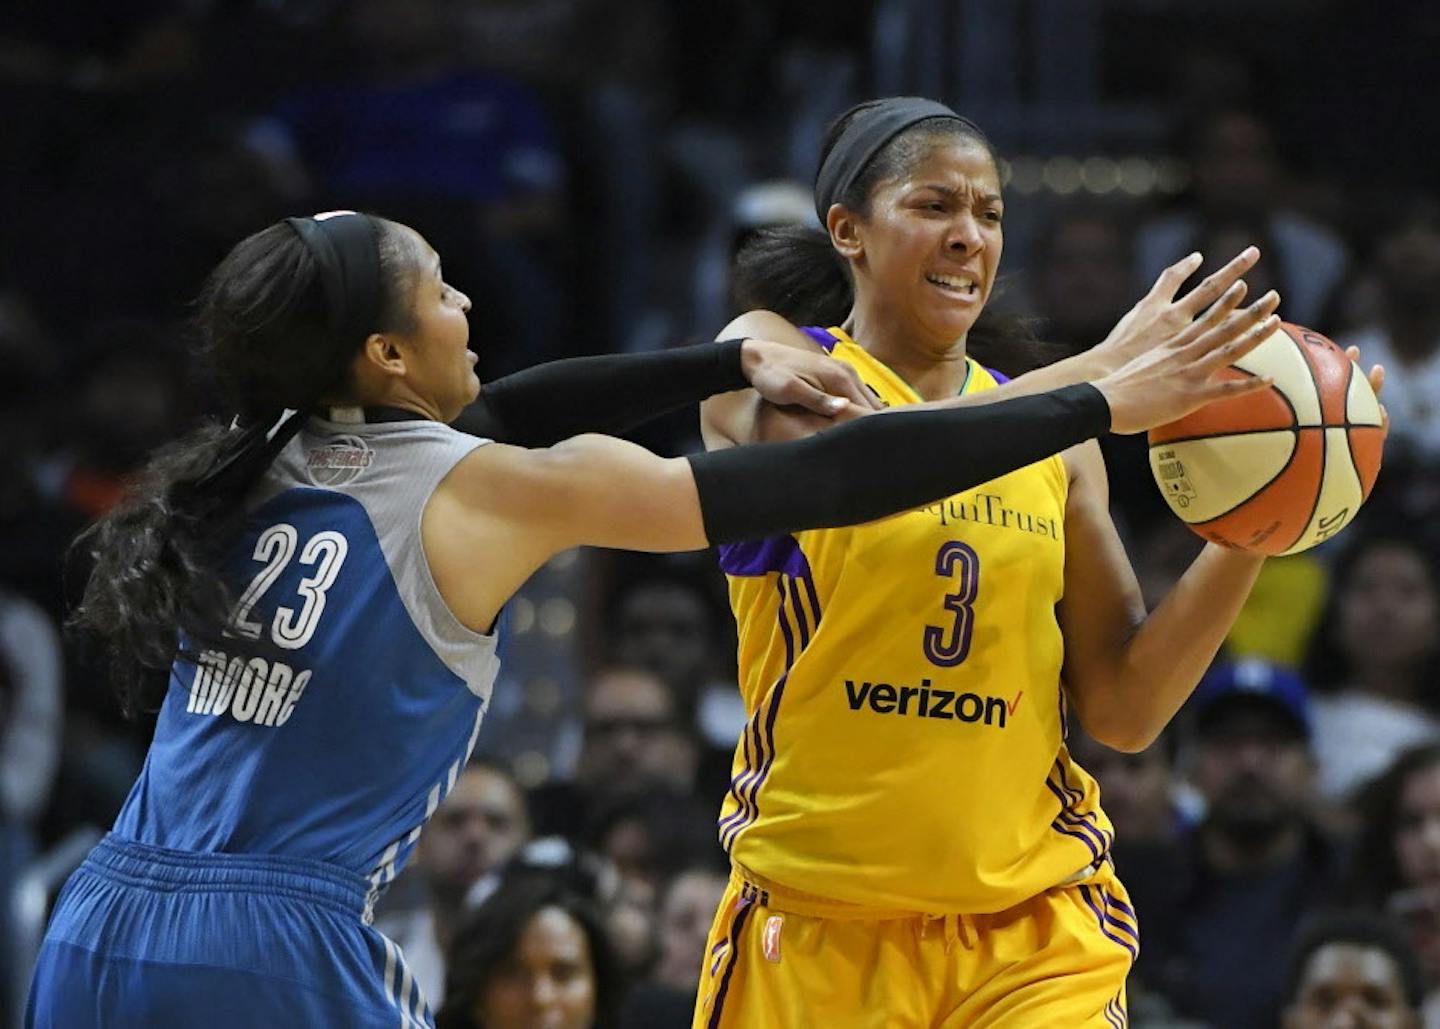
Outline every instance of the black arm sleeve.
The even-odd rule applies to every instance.
[[[592,356],[550,362],[491,381],[458,422],[465,431],[501,442],[533,447],[548,446],[584,432],[620,434],[647,421],[719,393],[746,388],[749,384],[741,371],[741,339],[714,344],[698,344],[654,353]]]
[[[799,531],[860,523],[926,504],[973,487],[1108,431],[1110,421],[1108,402],[1094,385],[1080,384],[1041,394],[967,407],[909,412],[903,410],[861,418],[797,441],[753,445],[689,456],[708,538],[713,545]]]

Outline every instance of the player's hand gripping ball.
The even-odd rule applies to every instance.
[[[1149,433],[1150,462],[1156,481],[1174,513],[1203,538],[1231,547],[1269,555],[1297,554],[1333,536],[1352,520],[1370,493],[1380,469],[1385,431],[1380,405],[1365,375],[1334,342],[1317,332],[1283,322],[1277,332],[1221,374],[1232,377],[1272,376],[1271,388],[1214,403]]]

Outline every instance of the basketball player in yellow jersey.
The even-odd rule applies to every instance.
[[[817,530],[721,550],[739,630],[740,684],[750,715],[719,824],[735,872],[713,925],[694,1017],[695,1027],[1118,1027],[1127,1024],[1124,982],[1139,945],[1139,923],[1108,857],[1112,833],[1093,782],[1063,746],[1067,707],[1104,743],[1130,751],[1145,748],[1181,705],[1220,645],[1259,571],[1261,558],[1210,547],[1149,617],[1108,511],[1104,467],[1092,442],[924,508],[856,527]],[[831,127],[816,181],[816,205],[829,237],[785,232],[763,238],[740,259],[740,293],[811,328],[790,337],[851,364],[886,405],[962,405],[1092,377],[1129,356],[1139,325],[1242,320],[1268,326],[1279,301],[1272,293],[1240,309],[1253,247],[1189,294],[1175,298],[1199,255],[1174,265],[1096,350],[1008,383],[986,367],[1017,360],[1004,335],[977,321],[992,290],[1003,240],[1003,203],[994,155],[980,129],[940,104],[901,97],[854,107]],[[710,448],[810,433],[817,425],[741,392],[705,402],[701,419]],[[725,332],[785,337],[787,323],[775,313],[754,310]]]

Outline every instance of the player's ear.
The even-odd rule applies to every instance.
[[[406,371],[404,352],[397,339],[386,333],[371,333],[362,346],[362,359],[376,371],[385,376],[403,376]]]
[[[864,250],[859,221],[856,215],[845,206],[837,203],[832,205],[827,213],[826,227],[834,247],[846,259],[855,260],[863,256]]]

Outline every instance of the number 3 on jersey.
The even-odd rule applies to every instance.
[[[296,588],[303,602],[298,612],[290,606],[277,606],[271,628],[271,637],[276,645],[285,649],[300,649],[312,638],[325,607],[325,593],[334,584],[348,551],[348,541],[340,532],[322,531],[309,538],[300,553],[300,564],[314,569],[314,574],[302,579]],[[298,546],[298,534],[293,525],[279,523],[264,530],[259,536],[252,557],[263,565],[239,599],[232,621],[232,629],[237,635],[254,640],[259,638],[263,628],[259,622],[251,621],[249,616],[262,595],[273,586],[295,554]]]
[[[953,616],[950,626],[927,625],[924,632],[923,647],[927,659],[937,666],[952,667],[964,662],[969,653],[974,625],[973,605],[978,593],[979,559],[974,549],[963,542],[951,539],[942,545],[937,554],[935,569],[937,575],[957,581],[955,590],[945,595],[944,606]]]

